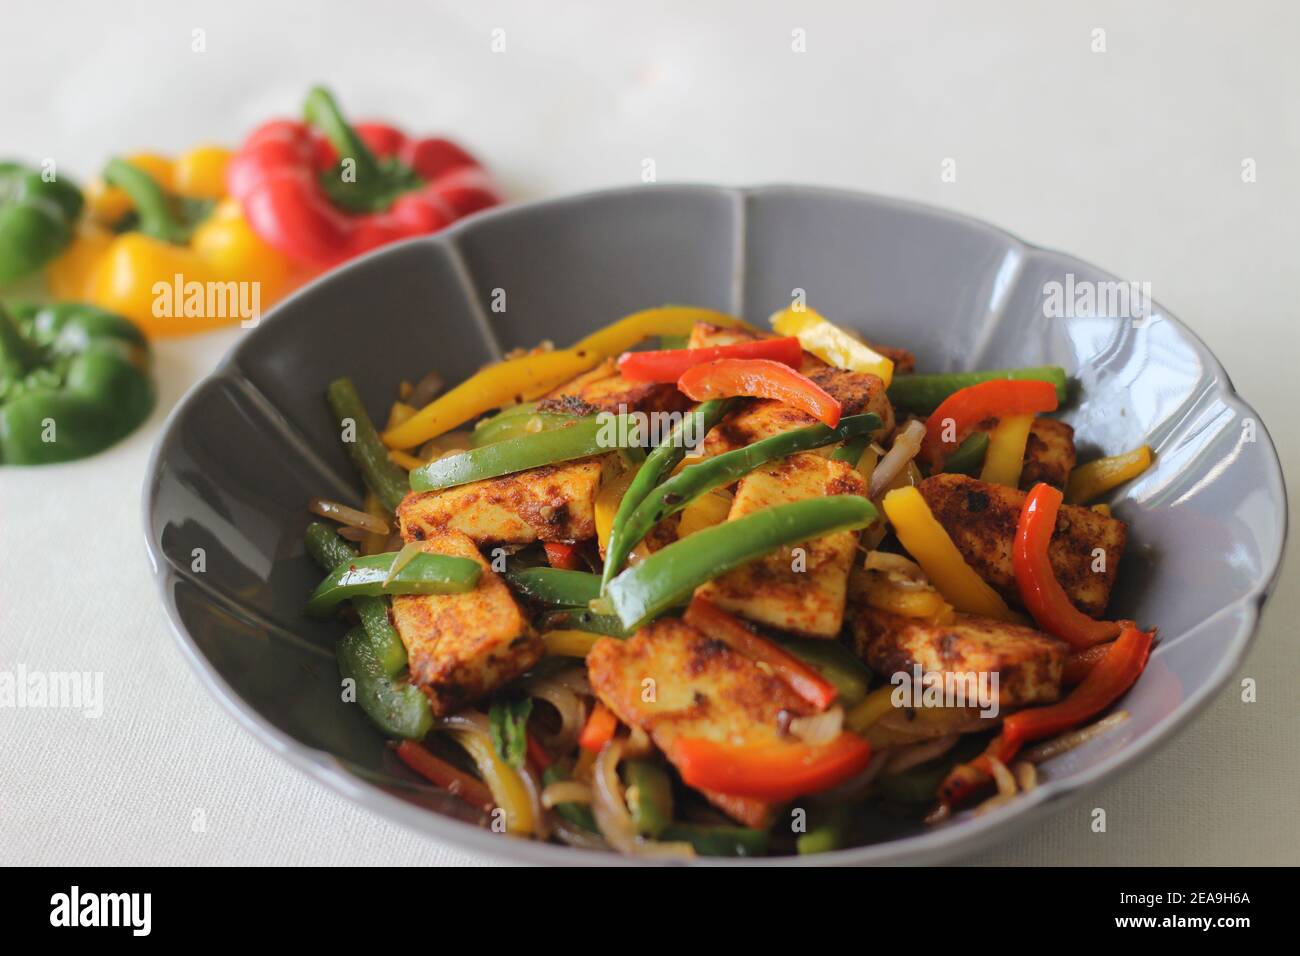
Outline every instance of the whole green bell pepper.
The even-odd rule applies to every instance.
[[[63,303],[47,306],[17,306],[10,315],[0,308],[0,463],[31,465],[69,461],[98,453],[127,435],[146,419],[154,405],[155,392],[150,373],[150,353],[147,341],[131,322],[112,313],[81,303]]]
[[[83,205],[82,193],[73,183],[59,179],[47,180],[41,171],[12,162],[0,162],[0,287],[35,272],[57,256],[72,239],[75,224]]]

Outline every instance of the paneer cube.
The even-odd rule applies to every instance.
[[[850,611],[854,648],[861,658],[876,674],[887,679],[899,671],[912,676],[916,667],[923,674],[945,674],[954,677],[972,675],[997,675],[996,701],[1000,710],[1055,702],[1060,696],[1062,671],[1069,648],[1064,642],[1029,627],[960,613],[944,624],[921,618],[904,617],[863,606],[854,606]],[[968,708],[975,693],[974,684],[964,684]]]
[[[601,638],[586,657],[589,678],[596,695],[625,723],[645,730],[671,763],[676,740],[699,738],[735,745],[777,743],[781,738],[782,710],[792,714],[807,713],[807,706],[784,683],[721,642],[708,638],[679,619],[662,619],[642,629],[630,639]],[[766,827],[771,823],[776,807],[764,800],[705,792],[705,796],[721,810],[747,826]]]
[[[1012,606],[1022,607],[1012,564],[1013,538],[1026,495],[1024,491],[982,482],[962,475],[944,473],[926,478],[918,487],[935,518],[943,526],[969,565]],[[1096,619],[1104,616],[1127,539],[1126,523],[1083,507],[1062,504],[1048,553],[1055,576],[1077,608]]]
[[[482,565],[482,576],[473,591],[441,595],[395,595],[392,600],[392,620],[408,652],[411,680],[426,693],[436,716],[451,713],[485,696],[532,667],[544,654],[544,646],[505,583],[489,566],[467,535],[448,530],[425,539],[424,551],[469,558]]]
[[[481,547],[495,545],[522,546],[535,542],[581,541],[595,536],[595,502],[604,470],[613,466],[613,455],[604,455],[535,469],[433,492],[413,492],[398,506],[397,517],[404,540],[421,540],[446,529],[463,533]]]
[[[557,403],[562,407],[581,409],[584,413],[607,412],[682,412],[693,403],[672,384],[639,382],[628,381],[618,372],[616,359],[611,358],[549,393],[541,406],[544,410],[549,403]]]
[[[802,555],[787,547],[702,585],[696,593],[725,609],[760,624],[812,637],[833,638],[841,631],[849,570],[855,555],[858,533],[845,530],[797,545]],[[801,453],[761,466],[740,481],[727,519],[732,521],[771,506],[840,494],[866,495],[866,485],[860,473],[850,465],[811,453]]]

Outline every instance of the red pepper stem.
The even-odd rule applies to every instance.
[[[107,183],[124,191],[131,200],[139,220],[138,231],[153,238],[170,243],[181,243],[185,241],[184,229],[172,212],[168,194],[150,174],[120,158],[113,158],[105,167],[103,178]]]
[[[311,89],[307,97],[304,108],[304,117],[306,122],[320,131],[335,149],[341,159],[351,159],[355,164],[357,181],[368,189],[378,189],[385,178],[383,171],[371,150],[344,117],[333,96],[326,88],[318,86]]]

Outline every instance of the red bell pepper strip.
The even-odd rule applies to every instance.
[[[938,795],[941,802],[950,807],[960,806],[988,784],[992,777],[990,756],[1008,764],[1026,743],[1055,736],[1083,724],[1110,706],[1132,687],[1145,668],[1155,636],[1155,630],[1143,631],[1126,622],[1117,640],[1104,647],[1105,656],[1094,665],[1082,682],[1064,700],[1052,705],[1019,711],[1004,720],[1002,733],[990,743],[984,754],[967,763],[954,768],[941,784]]]
[[[1098,644],[1087,648],[1073,651],[1067,656],[1062,675],[1062,684],[1069,687],[1076,686],[1082,682],[1096,665],[1106,656],[1110,648],[1108,644]]]
[[[838,425],[841,415],[841,404],[813,381],[789,366],[769,359],[718,359],[689,369],[678,379],[677,388],[695,401],[741,396],[777,400],[798,408],[832,428]]]
[[[580,734],[578,742],[581,748],[593,752],[598,752],[613,738],[618,725],[618,719],[611,710],[602,703],[598,701],[595,706]]]
[[[386,243],[438,230],[457,218],[502,201],[496,184],[471,155],[450,141],[435,138],[411,139],[392,127],[381,124],[348,125],[328,92],[318,87],[307,96],[306,122],[275,120],[255,129],[233,158],[227,172],[227,191],[240,202],[250,226],[264,241],[293,260],[327,268]],[[354,176],[341,176],[340,156],[349,160]]]
[[[927,458],[935,467],[959,447],[959,440],[969,428],[990,417],[1033,414],[1055,411],[1059,404],[1055,384],[1043,381],[998,379],[984,382],[958,390],[943,401],[927,419],[927,430],[924,449]]]
[[[782,801],[832,788],[864,770],[871,759],[871,747],[866,740],[846,730],[827,744],[785,742],[751,745],[732,745],[701,738],[683,738],[672,743],[670,756],[685,783],[695,788],[730,795]]]
[[[838,689],[814,670],[776,644],[762,637],[740,620],[706,599],[696,596],[692,600],[684,616],[685,621],[708,637],[717,639],[745,657],[765,665],[797,694],[819,711],[826,711],[837,698]]]
[[[798,369],[802,361],[803,351],[798,338],[790,336],[742,342],[730,345],[691,349],[680,349],[623,353],[618,360],[618,369],[623,378],[633,381],[664,383],[675,383],[688,370],[694,366],[721,359],[768,359]]]
[[[550,567],[566,570],[584,570],[586,566],[582,558],[580,547],[575,544],[564,542],[545,542],[543,546]]]
[[[1115,638],[1120,629],[1117,623],[1094,620],[1076,608],[1056,578],[1049,557],[1049,547],[1063,496],[1058,489],[1040,482],[1026,495],[1013,541],[1013,568],[1022,602],[1042,629],[1078,648],[1086,648]]]
[[[472,806],[487,811],[494,807],[495,801],[490,790],[483,782],[440,759],[422,745],[411,740],[406,740],[396,747],[397,756],[413,770],[437,786],[450,792]]]
[[[1063,700],[1053,705],[1027,709],[1011,715],[1004,720],[1002,736],[1007,747],[1017,752],[1023,744],[1057,735],[1082,724],[1110,706],[1134,684],[1145,668],[1156,634],[1155,630],[1142,631],[1132,624],[1127,624],[1104,658],[1098,662],[1081,684]]]

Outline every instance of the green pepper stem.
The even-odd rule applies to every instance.
[[[31,344],[21,334],[6,310],[0,305],[0,381],[9,378],[17,379],[22,377],[36,360],[38,356]]]
[[[180,243],[185,242],[185,230],[173,214],[167,193],[150,174],[122,159],[114,158],[106,165],[103,176],[106,182],[123,190],[130,198],[139,218],[139,232],[165,242]]]
[[[352,159],[356,167],[357,182],[370,189],[378,188],[386,178],[375,156],[353,127],[344,117],[331,93],[325,87],[317,86],[309,92],[304,109],[305,122],[321,131],[342,159]]]

